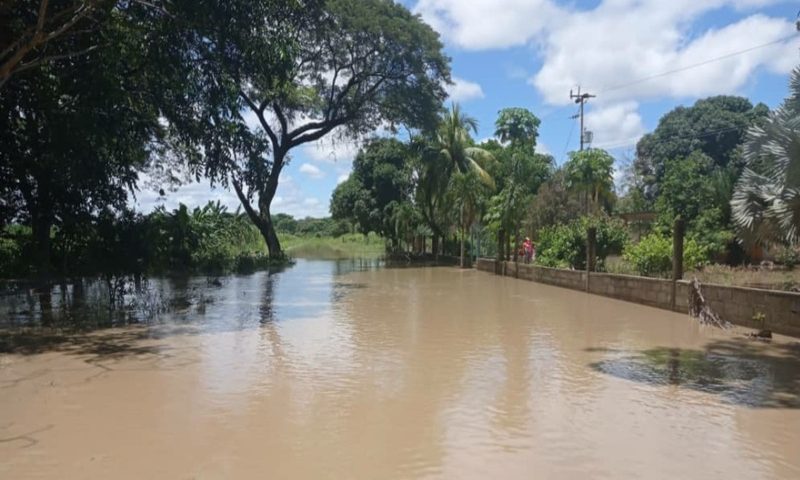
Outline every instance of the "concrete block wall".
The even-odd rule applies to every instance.
[[[582,271],[551,268],[512,262],[504,262],[501,271],[507,276],[529,280],[561,287],[579,290],[585,290],[586,272]]]
[[[752,319],[756,313],[763,313],[766,318],[765,327],[777,333],[800,337],[800,293],[776,291],[709,284],[702,284],[702,291],[710,307],[724,319],[734,324],[754,328],[763,328]],[[672,309],[672,280],[602,273],[592,273],[589,279],[589,292],[596,294],[665,309]],[[581,291],[586,289],[586,272],[521,264],[513,262],[497,262],[493,259],[480,258],[475,266],[479,270]],[[690,281],[682,280],[675,284],[676,293],[674,311],[687,313]]]
[[[740,287],[734,287],[710,284],[702,284],[701,290],[709,306],[724,319],[735,324],[759,329],[766,328],[779,333],[800,337],[800,293],[777,291]],[[765,318],[764,326],[752,319],[758,313],[764,314]],[[682,281],[686,286],[688,296],[688,282]]]
[[[670,280],[662,279],[600,273],[591,273],[589,292],[596,294],[666,309],[672,309],[672,284]]]

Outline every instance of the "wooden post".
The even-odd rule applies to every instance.
[[[595,271],[596,261],[596,227],[589,227],[587,230],[586,261],[586,291],[589,292],[590,288],[590,272]]]
[[[671,307],[674,311],[676,305],[677,285],[677,281],[683,278],[683,261],[684,243],[685,225],[683,219],[679,216],[674,220],[673,231],[673,259],[672,274],[671,297]]]

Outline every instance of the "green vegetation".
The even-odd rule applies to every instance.
[[[581,269],[586,269],[586,258],[587,228],[592,227],[596,228],[597,269],[603,271],[606,259],[609,255],[621,253],[628,240],[628,234],[621,222],[605,217],[599,217],[593,218],[585,217],[567,224],[561,224],[544,228],[540,233],[538,247],[537,260],[540,265],[551,267]]]
[[[189,210],[184,204],[170,212],[161,206],[148,215],[128,213],[122,216],[102,215],[89,225],[83,225],[81,230],[53,229],[51,235],[55,272],[59,277],[146,275],[182,272],[217,274],[236,271],[245,272],[282,264],[269,256],[266,245],[259,231],[242,212],[231,212],[218,203],[209,202],[206,206]],[[329,258],[381,256],[385,249],[385,240],[376,234],[365,235],[349,233],[349,225],[326,218],[307,218],[298,220],[286,214],[279,214],[277,230],[288,254],[293,257],[309,256]],[[33,244],[31,228],[15,225],[6,229],[6,235],[0,238],[0,277],[25,277],[35,271],[36,265],[25,263]]]
[[[623,258],[632,266],[636,273],[645,276],[668,277],[672,271],[672,255],[673,245],[672,238],[656,233],[652,233],[635,244],[630,244],[624,249]],[[694,270],[706,264],[707,252],[691,238],[684,242],[683,267],[685,271]]]
[[[75,2],[54,2],[43,24],[58,35],[30,35],[42,27],[34,2],[13,2],[3,12],[9,22],[0,64],[0,275],[37,277],[160,273],[170,271],[225,271],[256,268],[285,260],[285,254],[372,255],[385,248],[395,253],[460,255],[462,266],[479,242],[483,254],[514,260],[524,236],[535,239],[539,264],[580,269],[586,264],[585,237],[587,227],[597,227],[599,268],[606,268],[606,258],[624,252],[621,267],[646,275],[664,275],[669,268],[669,240],[676,216],[686,220],[686,268],[717,262],[735,265],[753,260],[759,247],[770,252],[773,259],[789,267],[797,263],[800,214],[798,142],[800,71],[793,75],[791,95],[775,113],[742,97],[716,95],[665,114],[655,130],[640,140],[621,189],[614,188],[615,159],[601,148],[572,152],[563,166],[536,150],[541,121],[531,110],[515,107],[499,110],[494,126],[495,139],[476,144],[477,121],[456,104],[443,108],[451,66],[436,32],[400,3],[386,0],[156,0],[145,2],[92,2],[78,11]],[[352,175],[332,193],[330,219],[297,219],[271,211],[283,169],[297,148],[333,135],[359,139],[385,124],[408,135],[367,140],[355,159]],[[194,209],[158,210],[144,215],[129,210],[130,199],[143,184],[163,191],[200,177],[236,193],[242,209],[230,213],[217,203]],[[645,213],[651,225],[639,219],[633,239],[615,215]]]
[[[347,180],[340,184],[333,193],[330,207],[333,218],[350,220],[356,225],[358,230],[364,233],[375,232],[391,240],[396,250],[401,232],[397,229],[396,221],[401,207],[411,193],[411,178],[409,167],[406,162],[410,155],[408,147],[400,141],[393,139],[373,139],[357,155],[353,164],[353,171]]]
[[[295,148],[322,138],[335,130],[342,135],[357,137],[386,123],[414,129],[433,128],[440,105],[445,98],[444,83],[449,81],[449,61],[434,30],[400,4],[382,0],[334,0],[305,2],[269,1],[246,1],[241,11],[225,4],[218,7],[229,13],[222,22],[217,14],[190,31],[189,52],[211,50],[205,57],[206,62],[196,65],[191,55],[185,59],[192,69],[190,88],[200,95],[200,108],[192,110],[197,115],[183,116],[181,137],[196,149],[207,153],[195,165],[213,180],[233,187],[247,215],[262,234],[272,257],[280,258],[283,251],[271,218],[271,205],[277,191],[281,172]],[[254,131],[247,127],[246,115],[255,116],[260,127]]]
[[[386,243],[383,238],[373,233],[367,235],[357,234],[345,234],[337,237],[327,236],[298,236],[290,234],[283,234],[279,232],[281,242],[288,254],[293,257],[328,258],[332,259],[345,258],[366,258],[382,256],[386,250]]]
[[[796,69],[792,75],[790,95],[779,108],[768,117],[762,124],[750,129],[744,149],[745,168],[736,186],[732,204],[735,222],[746,236],[757,239],[795,245],[800,241],[800,156],[798,132],[800,125],[800,69]]]
[[[149,187],[168,189],[191,178],[207,177],[212,183],[234,189],[242,204],[243,215],[263,238],[271,258],[278,262],[284,257],[270,210],[281,172],[294,149],[332,133],[356,138],[385,123],[428,132],[434,130],[449,78],[449,61],[434,30],[398,3],[382,0],[312,0],[300,2],[279,0],[157,0],[145,2],[90,2],[88,7],[76,9],[82,2],[53,2],[50,9],[41,13],[33,2],[13,2],[2,14],[10,20],[0,58],[0,195],[0,232],[20,224],[30,228],[24,255],[35,260],[35,269],[23,269],[43,279],[67,271],[55,242],[83,231],[87,238],[118,228],[117,236],[137,233],[143,220],[127,210],[129,197],[136,191],[145,172]],[[166,263],[167,267],[226,267],[248,248],[226,247],[230,242],[205,238],[196,259],[175,248],[170,253],[184,256]],[[5,239],[2,258],[19,255]],[[29,35],[43,27],[59,35]],[[146,268],[131,262],[124,267],[133,270]],[[258,120],[257,128],[250,128],[249,118]]]

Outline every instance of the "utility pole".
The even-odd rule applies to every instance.
[[[589,98],[593,98],[597,96],[587,93],[581,93],[579,85],[577,94],[573,94],[572,90],[570,90],[570,99],[574,99],[575,103],[580,105],[580,150],[583,151],[584,147],[585,132],[584,129],[584,104]]]

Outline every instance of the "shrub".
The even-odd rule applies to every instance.
[[[537,263],[549,267],[583,269],[586,265],[586,248],[587,230],[591,226],[596,227],[597,253],[597,270],[604,270],[605,259],[609,255],[621,252],[628,240],[628,234],[624,226],[620,221],[604,217],[585,217],[564,225],[558,225],[542,229],[537,246]]]
[[[783,247],[776,252],[775,258],[775,263],[782,265],[792,270],[800,261],[800,250],[792,247],[787,246]]]
[[[626,262],[630,263],[639,274],[645,276],[668,276],[672,269],[672,240],[668,237],[653,233],[643,238],[636,244],[626,246],[623,256]],[[707,261],[707,250],[699,245],[695,240],[689,239],[684,242],[684,249],[683,262],[685,270],[690,270],[702,265]]]

